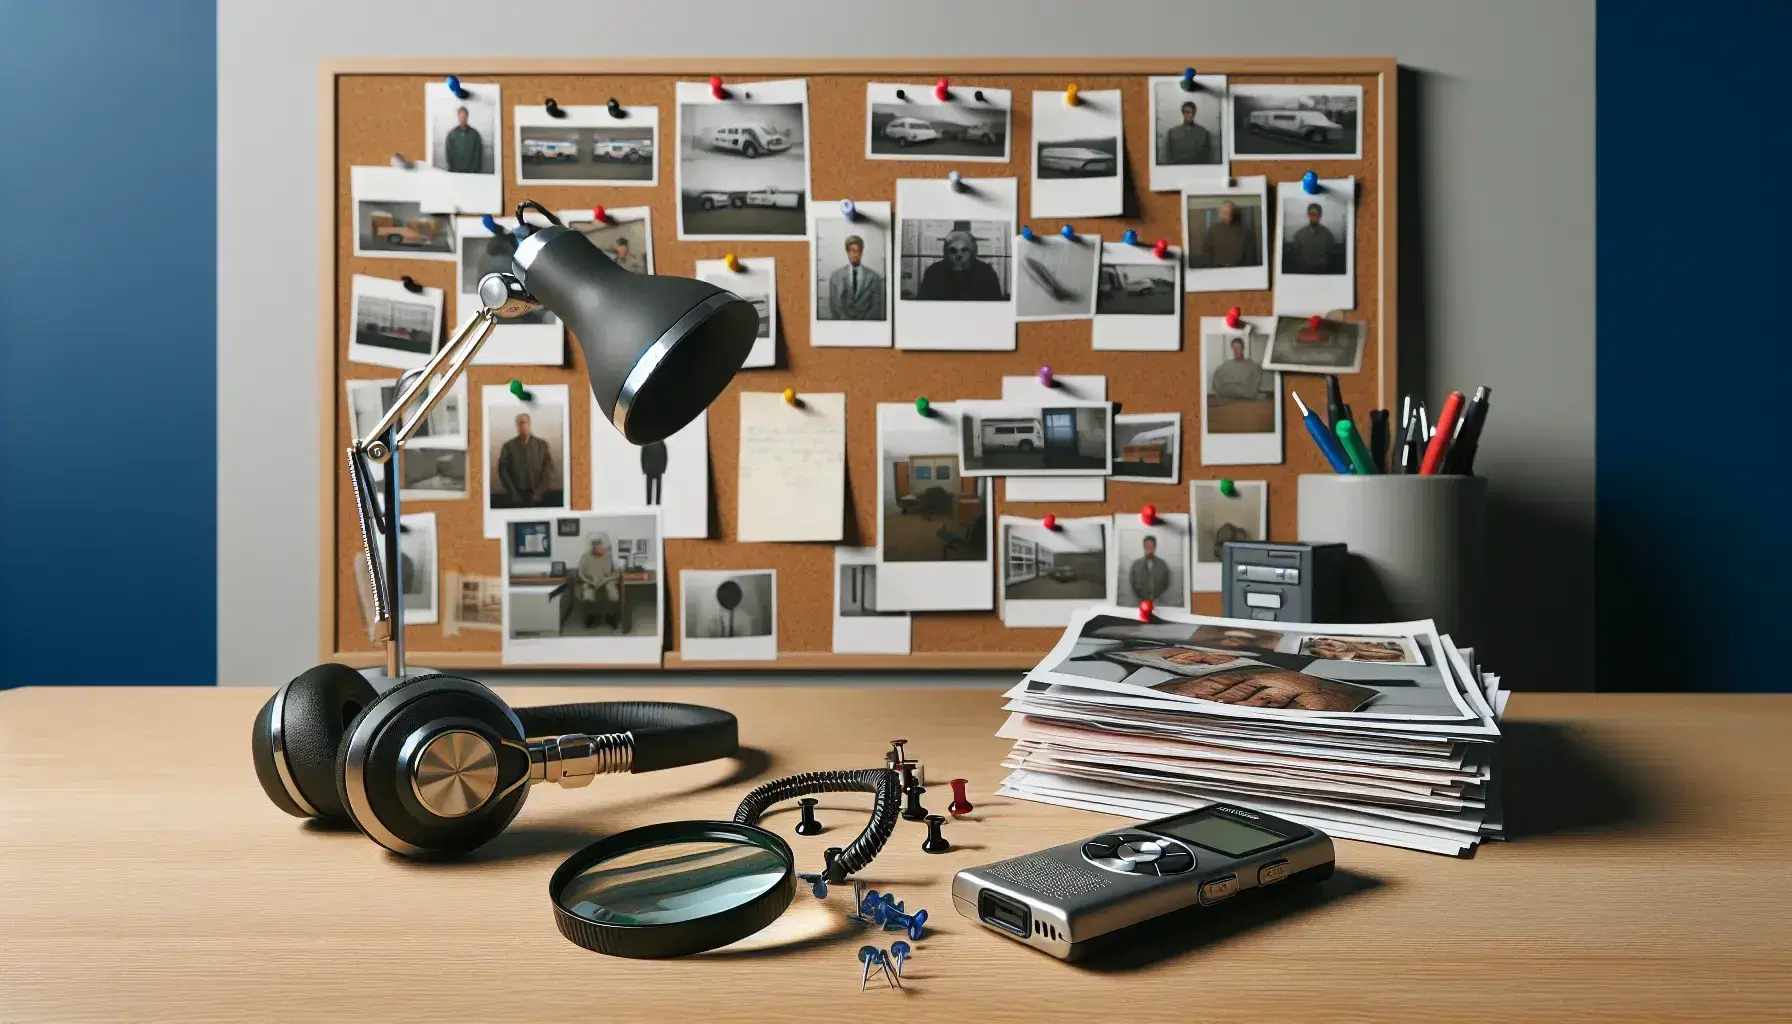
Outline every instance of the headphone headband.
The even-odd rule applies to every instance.
[[[632,773],[654,771],[733,756],[738,750],[738,722],[731,713],[712,708],[672,702],[629,701],[625,702],[594,702],[515,708],[515,713],[528,739],[579,733],[595,736],[616,733],[631,733],[633,746]]]

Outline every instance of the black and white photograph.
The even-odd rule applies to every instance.
[[[1200,325],[1202,398],[1201,413],[1201,465],[1280,464],[1283,460],[1283,416],[1281,374],[1263,367],[1275,324],[1275,317],[1242,317],[1238,328],[1228,328],[1223,317],[1201,317]]]
[[[1143,601],[1152,601],[1155,610],[1186,610],[1190,607],[1189,578],[1190,517],[1185,513],[1160,513],[1150,525],[1144,524],[1136,513],[1121,513],[1114,516],[1112,542],[1114,548],[1112,589],[1114,602],[1122,607],[1135,608]]]
[[[1172,248],[1159,258],[1150,246],[1104,243],[1097,285],[1095,311],[1091,335],[1092,349],[1099,351],[1178,351],[1181,346],[1181,319],[1183,306],[1182,253]]]
[[[1040,520],[1004,515],[1000,520],[1002,620],[1009,627],[1067,626],[1075,610],[1089,605],[1110,602],[1108,537],[1111,523],[1107,516],[1080,518],[1059,517],[1049,529]]]
[[[564,365],[566,342],[563,324],[543,306],[515,318],[499,320],[492,333],[473,360],[473,365]],[[516,227],[515,218],[494,218],[501,231],[497,233],[488,230],[478,218],[458,218],[456,226],[461,246],[457,292],[457,311],[467,311],[461,318],[462,323],[483,306],[478,294],[478,284],[486,274],[513,271],[515,244],[511,233]]]
[[[867,126],[866,155],[869,159],[1007,163],[1010,158],[1011,94],[1008,90],[958,84],[950,85],[945,100],[937,97],[935,84],[871,83],[867,84]]]
[[[811,311],[810,344],[816,347],[890,347],[893,342],[892,322],[895,296],[891,284],[893,224],[890,202],[856,202],[850,219],[838,203],[817,203],[811,210],[810,252]]]
[[[1194,592],[1217,592],[1221,589],[1220,566],[1222,545],[1229,541],[1260,541],[1268,539],[1267,512],[1268,501],[1267,486],[1263,481],[1232,481],[1232,495],[1224,493],[1221,480],[1195,480],[1190,483],[1190,506],[1192,511],[1191,588]]]
[[[777,570],[683,570],[679,573],[681,642],[678,651],[684,661],[775,660],[777,656]]]
[[[648,186],[657,185],[658,108],[653,106],[621,107],[622,117],[613,117],[605,105],[572,105],[559,107],[559,118],[540,105],[513,108],[517,157],[517,180],[520,184]]]
[[[652,241],[653,235],[650,206],[604,209],[604,220],[597,220],[592,209],[558,211],[558,215],[567,227],[582,233],[598,248],[624,268],[634,273],[654,274]]]
[[[463,449],[445,449],[409,447],[399,455],[401,500],[407,502],[426,500],[451,500],[464,499],[468,497],[467,468],[468,452]],[[376,467],[375,476],[382,480],[383,467]]]
[[[806,81],[792,80],[727,84],[728,99],[715,100],[707,82],[680,82],[676,85],[678,150],[677,183],[680,195],[678,234],[680,240],[723,239],[798,240],[806,235],[809,186],[809,155]]]
[[[1177,191],[1192,185],[1213,182],[1223,183],[1229,168],[1225,140],[1225,111],[1227,99],[1227,77],[1223,75],[1197,75],[1185,85],[1183,77],[1151,77],[1148,82],[1153,143],[1150,170],[1150,188],[1154,191]]]
[[[896,347],[900,349],[966,350],[1012,350],[1015,346],[1012,250],[1015,233],[1016,179],[965,179],[959,192],[943,177],[897,181],[898,303],[896,313]]]
[[[1019,270],[1015,277],[1016,290],[1015,313],[1019,321],[1038,321],[1092,318],[1095,311],[1098,270],[1102,248],[1101,235],[1079,235],[1072,239],[1053,233],[1033,237],[1017,236],[1014,242]]]
[[[1184,289],[1191,292],[1262,290],[1269,288],[1269,215],[1267,179],[1259,175],[1186,188],[1182,193],[1185,266]]]
[[[661,510],[664,535],[669,538],[703,538],[709,536],[710,493],[706,411],[666,439],[638,446],[627,441],[608,418],[602,414],[593,397],[590,417],[590,485],[591,507],[600,511],[646,505]]]
[[[352,278],[352,325],[348,353],[351,362],[406,369],[424,366],[435,352],[440,336],[444,296],[440,288],[423,287],[417,292],[409,291],[401,281],[356,274]]]
[[[354,253],[357,257],[447,260],[455,259],[456,239],[453,216],[443,213],[425,213],[423,201],[427,189],[425,172],[388,167],[351,166],[351,185],[356,223]]]
[[[1320,179],[1318,192],[1308,193],[1299,182],[1284,182],[1277,185],[1280,222],[1276,252],[1275,311],[1279,314],[1308,314],[1355,308],[1353,227],[1355,179]]]
[[[875,582],[878,608],[888,611],[992,610],[994,571],[990,556],[994,523],[989,479],[963,475],[957,447],[960,414],[957,403],[933,403],[928,416],[919,415],[912,403],[879,403],[877,409],[878,481],[878,572]]]
[[[1180,483],[1181,413],[1140,413],[1116,415],[1113,420],[1114,448],[1112,480],[1176,485]]]
[[[1275,318],[1274,332],[1263,365],[1266,370],[1302,373],[1353,374],[1361,371],[1366,328],[1364,323],[1319,318],[1316,325],[1311,317],[1282,316]]]
[[[1107,402],[1107,377],[1097,374],[1054,374],[1043,380],[1038,374],[1004,375],[1001,379],[1000,401],[1040,406],[1055,405],[1066,400],[1082,402]],[[1004,479],[1002,500],[1009,502],[1101,502],[1107,499],[1107,478],[1102,476],[1015,476]]]
[[[446,448],[464,450],[467,444],[467,381],[462,375],[437,404],[406,443],[408,449]],[[349,402],[350,430],[357,437],[365,437],[379,422],[397,399],[397,379],[363,380],[357,379],[344,382]],[[421,400],[415,402],[405,418],[409,419],[421,405]],[[439,386],[439,376],[423,394],[427,395]]]
[[[582,512],[552,521],[518,520],[507,523],[503,555],[504,581],[502,651],[504,664],[554,664],[587,663],[659,666],[663,645],[664,570],[658,510],[640,508],[600,513]]]
[[[569,509],[568,385],[524,384],[528,400],[519,400],[506,385],[482,386],[483,446],[485,493],[485,536],[494,539],[501,536],[505,521],[530,517],[511,515],[510,510]]]
[[[1067,102],[1064,90],[1033,92],[1033,149],[1031,201],[1031,217],[1097,217],[1121,215],[1124,207],[1124,190],[1122,177],[1123,143],[1121,93],[1118,89],[1082,91],[1074,104]]]
[[[1063,402],[1048,406],[998,401],[970,401],[955,403],[959,411],[959,453],[965,476],[998,476],[1041,475],[1045,476],[1108,475],[1111,471],[1112,406],[1105,402]]]
[[[906,655],[911,653],[912,622],[909,613],[880,610],[877,600],[878,548],[872,547],[836,546],[834,550],[835,595],[831,651],[838,654],[875,654]]]
[[[501,89],[496,83],[462,82],[463,95],[457,95],[443,79],[424,84],[426,119],[424,163],[448,176],[431,184],[436,198],[445,208],[461,214],[502,213],[502,139],[500,127]]]
[[[1230,93],[1232,116],[1231,157],[1254,159],[1298,159],[1303,158],[1354,159],[1362,157],[1360,111],[1364,90],[1358,85],[1280,84],[1231,85]]]
[[[755,341],[742,368],[772,368],[777,362],[777,329],[776,260],[772,257],[745,257],[737,259],[737,269],[731,269],[723,259],[695,260],[694,277],[734,293],[754,306],[760,317]]]
[[[439,616],[438,551],[436,514],[432,512],[405,513],[400,516],[400,586],[406,625],[435,624]]]

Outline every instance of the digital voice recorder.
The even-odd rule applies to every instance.
[[[1188,907],[1215,905],[1252,889],[1311,883],[1330,878],[1334,867],[1333,843],[1325,833],[1263,812],[1217,803],[1201,810],[1170,816],[1024,856],[958,871],[953,881],[953,903],[961,915],[1061,959],[1073,960],[1131,927]]]

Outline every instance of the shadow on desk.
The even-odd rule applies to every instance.
[[[1650,780],[1640,765],[1628,763],[1615,751],[1603,746],[1586,730],[1554,722],[1508,720],[1501,725],[1500,764],[1495,774],[1501,781],[1506,834],[1511,839],[1567,833],[1631,830],[1659,823],[1665,812],[1659,780]]]
[[[1386,883],[1378,878],[1339,868],[1324,882],[1281,891],[1265,890],[1250,900],[1219,908],[1193,907],[1160,917],[1116,936],[1113,944],[1071,962],[1073,967],[1100,973],[1115,973],[1138,970],[1212,946],[1261,927],[1383,887]]]

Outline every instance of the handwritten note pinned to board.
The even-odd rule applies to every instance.
[[[844,393],[800,394],[793,405],[778,393],[744,392],[740,394],[740,436],[737,537],[741,542],[837,541],[843,538],[846,417]]]

